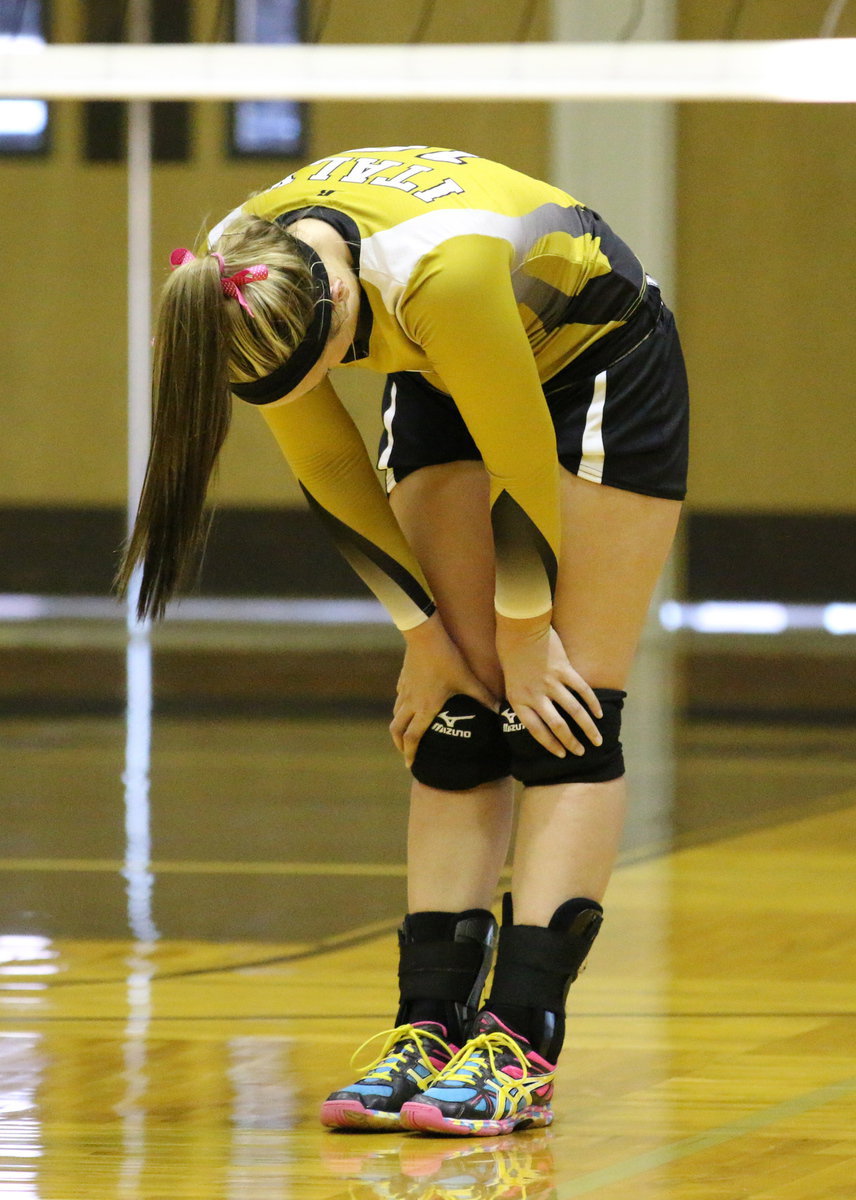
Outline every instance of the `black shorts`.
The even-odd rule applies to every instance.
[[[687,380],[683,357],[672,314],[662,302],[657,287],[651,286],[640,314],[631,324],[611,333],[545,383],[543,388],[556,432],[559,462],[580,478],[641,494],[680,500],[686,495],[689,421]],[[401,372],[388,375],[383,398],[384,431],[381,439],[378,466],[386,472],[387,490],[420,467],[462,460],[481,460],[481,455],[451,397],[431,385],[419,372]]]

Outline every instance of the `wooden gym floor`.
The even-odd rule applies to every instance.
[[[282,719],[161,719],[156,723],[151,794],[151,870],[133,828],[128,861],[122,799],[124,728],[119,720],[6,718],[0,724],[0,1194],[22,1200],[243,1200],[417,1198],[430,1200],[849,1200],[856,1192],[856,736],[851,728],[687,724],[675,732],[675,802],[669,825],[633,821],[608,899],[608,921],[573,996],[553,1128],[487,1141],[333,1134],[318,1127],[315,1110],[326,1092],[348,1080],[350,1052],[389,1023],[393,998],[394,930],[403,908],[404,781],[387,742],[384,718],[304,717]]]

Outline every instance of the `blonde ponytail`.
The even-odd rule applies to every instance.
[[[161,618],[171,597],[191,582],[207,539],[211,514],[205,510],[205,495],[231,421],[231,382],[251,381],[276,369],[297,347],[313,317],[313,279],[303,256],[294,248],[293,239],[275,224],[255,218],[238,218],[217,241],[211,253],[180,266],[165,282],[155,329],[153,373],[153,429],[148,464],[134,528],[117,575],[116,586],[123,595],[138,562],[143,568],[137,616]],[[244,282],[242,289],[253,315],[222,290],[223,276],[260,264],[268,266],[267,278]]]

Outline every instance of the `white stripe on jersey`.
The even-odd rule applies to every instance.
[[[508,216],[481,209],[440,209],[421,214],[362,239],[360,259],[360,276],[379,290],[386,310],[395,314],[420,260],[437,247],[455,237],[477,234],[507,241],[515,251],[511,270],[520,268],[534,242],[551,233],[561,231],[573,234],[575,225],[579,224],[578,235],[584,230],[574,209],[553,203],[548,203],[520,216]]]
[[[603,371],[595,377],[592,399],[587,412],[585,428],[582,439],[582,455],[578,471],[579,477],[598,483],[602,482],[605,452],[602,433],[603,415],[606,396],[607,372]]]

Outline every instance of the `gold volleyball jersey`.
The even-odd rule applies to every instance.
[[[598,215],[557,188],[475,155],[437,148],[412,146],[357,149],[323,157],[248,200],[211,231],[210,245],[238,213],[253,214],[287,225],[305,216],[330,222],[350,244],[362,291],[361,315],[351,360],[381,372],[417,371],[452,396],[480,451],[491,480],[491,511],[496,543],[498,612],[514,617],[538,616],[551,608],[560,538],[559,473],[554,431],[540,384],[632,316],[645,294],[645,272],[638,260]],[[340,548],[388,608],[400,629],[414,626],[432,609],[427,587],[380,491],[369,501],[371,464],[357,462],[356,432],[326,382],[300,401],[261,409],[313,506],[331,519]]]

